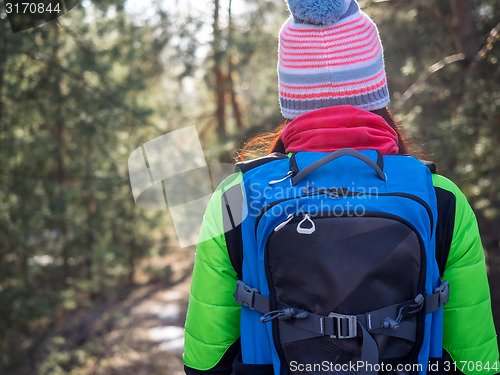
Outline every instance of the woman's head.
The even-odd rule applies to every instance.
[[[284,24],[280,32],[278,72],[281,111],[285,118],[292,119],[316,109],[339,105],[351,105],[358,108],[370,111],[382,109],[388,104],[389,98],[385,72],[382,47],[376,26],[370,18],[360,10],[356,0],[287,0],[291,16]]]
[[[278,66],[278,81],[281,112],[287,121],[273,132],[256,136],[245,145],[238,155],[237,160],[245,160],[256,154],[275,152],[285,152],[285,147],[281,139],[281,134],[287,123],[306,113],[328,107],[343,105],[349,105],[372,112],[382,117],[398,135],[399,154],[409,154],[410,150],[401,131],[386,107],[389,101],[389,94],[384,64],[383,51],[377,28],[371,19],[360,10],[356,0],[287,0],[291,15],[281,28],[279,37]]]

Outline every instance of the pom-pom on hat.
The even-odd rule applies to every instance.
[[[387,86],[382,47],[376,26],[370,18],[360,10],[356,0],[287,0],[291,16],[285,23],[280,32],[278,71],[281,110],[285,118],[293,119],[305,113],[322,108],[339,105],[349,105],[369,111],[384,108],[390,100]]]
[[[331,25],[338,21],[346,12],[352,0],[288,0],[287,2],[290,11],[296,19],[306,23],[321,25]]]

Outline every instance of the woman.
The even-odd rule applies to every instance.
[[[376,150],[384,155],[408,154],[408,147],[386,107],[389,101],[381,44],[375,24],[360,10],[355,0],[335,1],[320,0],[312,1],[287,0],[292,15],[281,28],[280,35],[278,74],[281,110],[288,123],[266,138],[256,139],[245,147],[240,157],[245,158],[245,150],[262,142],[266,143],[270,152],[294,153],[299,151],[330,152],[345,148],[357,150]],[[240,342],[240,317],[243,309],[234,299],[233,294],[242,271],[234,249],[244,245],[236,211],[228,212],[228,197],[241,192],[242,171],[227,179],[214,194],[207,210],[197,251],[185,330],[185,346],[184,361],[186,374],[273,374],[272,343],[263,341],[251,348]],[[444,308],[443,343],[444,352],[452,359],[445,362],[444,369],[449,372],[460,370],[467,374],[498,372],[498,349],[491,311],[491,305],[483,252],[475,217],[463,194],[452,182],[434,173],[432,179],[437,201],[436,253],[442,279],[448,281],[450,286],[450,300]],[[262,162],[258,161],[241,169],[253,168]],[[228,217],[233,225],[228,227]],[[261,329],[256,323],[255,330]]]

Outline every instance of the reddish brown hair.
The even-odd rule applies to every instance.
[[[287,120],[273,131],[272,132],[259,134],[250,139],[239,152],[236,158],[237,161],[245,161],[257,156],[261,156],[276,152],[285,153],[285,148],[283,143],[281,140],[281,134],[286,125],[290,122]],[[398,136],[399,154],[404,155],[412,154],[409,145],[400,128],[396,123],[390,111],[386,108],[371,111],[384,118],[385,121],[394,129]]]

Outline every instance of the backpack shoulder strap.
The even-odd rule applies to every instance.
[[[445,268],[451,245],[453,237],[455,217],[456,213],[456,196],[451,192],[442,188],[435,187],[437,202],[438,216],[436,232],[436,246],[435,255],[438,263],[440,274],[442,277]]]
[[[225,192],[222,197],[222,207],[226,246],[231,263],[237,275],[238,279],[242,279],[243,246],[241,229],[243,196],[240,183],[232,187]],[[287,155],[280,153],[272,153],[272,154],[256,159],[245,162],[237,163],[235,169],[244,173],[275,160],[286,159]]]
[[[237,163],[235,167],[236,171],[240,171],[243,173],[249,172],[248,171],[275,160],[286,159],[287,155],[280,153],[276,152],[269,155],[259,158],[243,162]]]
[[[434,187],[436,194],[438,215],[436,233],[436,241],[435,256],[441,277],[442,277],[449,253],[452,239],[454,225],[455,211],[455,197],[452,193],[438,187]],[[429,169],[432,174],[437,174],[437,165],[433,161],[421,160]]]
[[[425,160],[421,160],[421,162],[425,164],[430,170],[432,174],[436,174],[437,172],[437,166],[435,162]]]
[[[435,187],[434,188],[436,192],[438,215],[436,233],[436,242],[435,255],[438,265],[440,275],[442,278],[446,264],[451,244],[453,234],[455,214],[455,196],[450,192],[441,188]],[[437,165],[433,161],[421,160],[430,170],[432,174],[437,174]]]
[[[237,184],[228,189],[222,196],[222,206],[224,233],[228,255],[232,265],[237,275],[238,279],[242,279],[243,246],[241,229],[242,217],[242,211],[243,197],[240,184]]]
[[[242,280],[243,247],[241,230],[242,216],[242,209],[243,197],[240,184],[232,187],[225,192],[222,197],[222,207],[226,246],[231,263],[237,275],[238,279]],[[287,155],[280,153],[272,153],[272,154],[259,158],[244,162],[236,163],[235,170],[244,173],[275,160],[286,159]]]

